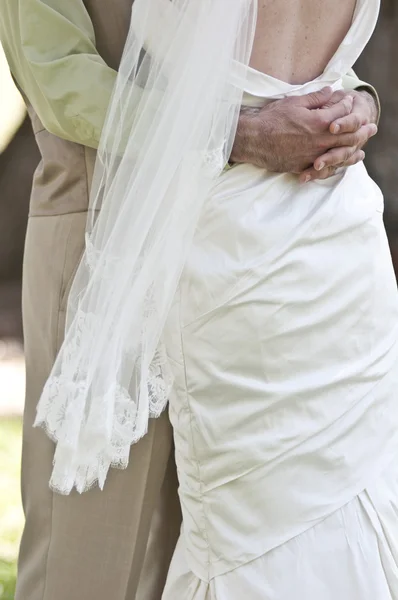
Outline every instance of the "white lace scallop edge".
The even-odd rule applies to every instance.
[[[86,390],[83,383],[71,382],[70,378],[59,376],[51,376],[46,384],[37,409],[37,414],[34,426],[43,428],[56,445],[50,486],[54,491],[66,496],[75,488],[80,494],[96,486],[103,489],[109,468],[127,469],[131,446],[136,443],[147,433],[148,423],[144,429],[137,429],[137,405],[126,390],[115,382],[103,397],[91,399],[89,411],[85,411],[85,405],[79,407],[79,397],[86,397]],[[152,363],[151,368],[151,375],[148,382],[149,418],[158,418],[166,408],[173,380],[165,377],[160,363]]]

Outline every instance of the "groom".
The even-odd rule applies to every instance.
[[[159,600],[180,526],[180,514],[170,425],[166,414],[151,424],[148,435],[134,448],[127,471],[111,471],[103,493],[96,489],[86,494],[63,497],[52,493],[48,487],[52,466],[53,446],[42,432],[32,428],[37,402],[63,338],[68,293],[83,249],[88,198],[97,147],[129,24],[132,0],[2,0],[0,16],[0,35],[13,74],[26,99],[42,160],[34,177],[25,250],[23,303],[27,380],[22,469],[22,492],[26,523],[21,545],[16,600]],[[362,147],[375,132],[378,110],[374,92],[351,73],[344,81],[346,92],[333,93],[328,89],[297,99],[281,100],[259,111],[243,111],[231,160],[256,164],[272,170],[297,173],[304,180],[329,177],[337,166],[352,164],[362,159]],[[349,134],[349,144],[342,142],[344,132]]]

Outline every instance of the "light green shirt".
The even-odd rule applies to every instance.
[[[96,50],[94,28],[82,0],[0,0],[0,38],[12,73],[18,85],[30,102],[44,126],[48,131],[64,139],[97,148],[116,77],[116,71],[107,65]],[[366,87],[378,98],[373,88],[356,77],[352,70],[344,79],[344,89],[354,89],[358,87]]]

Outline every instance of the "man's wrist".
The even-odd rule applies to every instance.
[[[379,100],[377,94],[373,92],[371,88],[367,87],[358,87],[355,91],[361,94],[363,98],[365,98],[370,108],[371,113],[370,122],[378,125],[379,123],[381,110]]]
[[[255,163],[256,150],[259,146],[259,138],[261,138],[261,146],[264,147],[264,140],[265,136],[263,119],[259,118],[260,109],[255,108],[243,107],[240,114],[234,145],[230,157],[230,163]]]

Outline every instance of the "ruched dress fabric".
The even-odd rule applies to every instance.
[[[383,222],[383,196],[362,163],[341,171],[329,180],[299,184],[295,176],[271,173],[249,165],[238,165],[222,174],[206,203],[164,335],[176,378],[169,413],[173,424],[184,526],[170,569],[163,600],[398,600],[398,409],[398,294]],[[245,105],[260,106],[273,99],[308,93],[327,85],[341,88],[341,79],[360,55],[375,27],[379,9],[379,0],[358,0],[352,27],[321,77],[310,83],[295,87],[251,69],[246,86]]]

